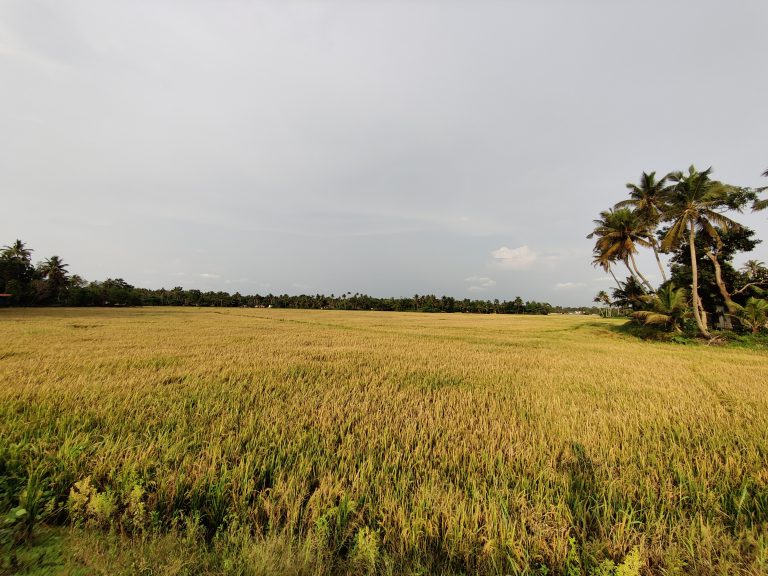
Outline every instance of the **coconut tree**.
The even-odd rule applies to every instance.
[[[659,248],[654,232],[662,217],[664,206],[664,197],[667,185],[668,175],[656,181],[656,172],[647,173],[643,172],[641,176],[639,184],[627,183],[630,198],[616,204],[616,208],[630,208],[634,211],[644,227],[647,234],[647,239],[654,253],[663,282],[667,282],[667,277],[659,256]]]
[[[612,301],[614,306],[620,309],[630,308],[635,311],[643,308],[644,304],[640,297],[647,295],[641,284],[632,276],[628,276],[622,284],[620,288],[615,288],[611,289],[612,295]]]
[[[757,198],[757,194],[764,192],[768,189],[768,187],[762,187],[754,190],[755,196],[752,206],[752,211],[759,211],[768,208],[768,198],[762,199]],[[762,177],[768,177],[768,169],[762,173]]]
[[[605,272],[609,273],[615,282],[618,288],[621,289],[621,284],[615,275],[612,268],[612,263],[605,254],[595,253],[595,257],[592,263],[594,267],[601,267]]]
[[[693,314],[700,332],[704,337],[711,338],[702,309],[698,288],[698,272],[695,240],[697,228],[718,242],[719,238],[718,228],[729,230],[739,225],[722,213],[723,207],[728,207],[730,187],[710,178],[711,167],[701,172],[697,171],[694,166],[690,166],[687,173],[679,172],[672,173],[668,177],[673,184],[665,191],[666,210],[665,219],[671,221],[671,226],[662,240],[661,246],[663,250],[668,251],[681,244],[687,238],[690,251],[692,278],[691,292]]]
[[[768,270],[763,262],[756,260],[753,259],[746,261],[741,270],[749,280],[753,280],[764,276],[768,274]]]
[[[7,292],[14,295],[14,302],[24,302],[28,294],[29,288],[34,275],[34,269],[31,263],[31,251],[22,241],[17,239],[13,244],[3,247],[0,251],[0,292]]]
[[[750,291],[760,294],[764,291],[762,287],[768,285],[768,269],[763,262],[755,260],[747,260],[740,270],[747,282],[732,292],[734,296]]]
[[[63,262],[60,257],[54,255],[44,261],[40,267],[40,271],[44,278],[46,279],[52,295],[58,300],[62,291],[67,286],[68,276],[67,268],[69,266]]]
[[[612,312],[613,304],[611,298],[605,290],[600,290],[596,295],[593,300],[593,302],[605,305],[606,306],[605,313],[603,315],[601,310],[601,315],[611,316]]]
[[[689,310],[687,293],[684,288],[677,288],[672,284],[663,287],[655,294],[640,296],[642,301],[649,306],[648,310],[636,311],[631,315],[645,325],[659,325],[666,326],[677,332],[681,332],[681,325]]]
[[[758,333],[761,328],[766,326],[768,322],[768,300],[751,297],[747,301],[744,306],[740,308],[737,315],[742,324],[746,327],[750,329],[753,335]]]
[[[26,247],[25,243],[18,239],[13,244],[3,247],[2,254],[3,257],[9,260],[14,260],[25,263],[29,263],[30,261],[32,250],[27,248]]]
[[[594,220],[595,228],[586,238],[596,237],[594,250],[595,262],[606,263],[619,261],[623,262],[633,277],[644,285],[653,293],[653,288],[646,278],[642,275],[637,267],[634,255],[638,251],[636,246],[650,247],[651,243],[648,239],[648,230],[636,213],[626,208],[619,208],[600,212],[600,219]]]

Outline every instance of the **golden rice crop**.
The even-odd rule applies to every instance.
[[[642,342],[613,330],[619,321],[585,317],[543,317],[234,309],[0,310],[0,512],[30,498],[30,478],[34,480],[41,518],[136,535],[151,529],[159,534],[193,518],[210,542],[225,531],[253,545],[280,542],[330,571],[372,572],[589,573],[636,554],[645,573],[765,573],[768,569],[768,354],[755,350]]]

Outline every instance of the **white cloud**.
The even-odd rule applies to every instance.
[[[201,272],[200,277],[207,279],[216,279],[220,278],[220,275],[208,273],[202,273]]]
[[[486,288],[496,286],[496,281],[488,277],[475,276],[471,276],[467,278],[466,277],[465,282],[470,282]]]
[[[569,290],[585,286],[585,284],[581,282],[565,282],[561,283],[557,283],[555,286],[555,290]]]
[[[496,281],[488,277],[475,275],[465,278],[465,282],[471,283],[471,285],[466,289],[471,292],[481,292],[486,290],[496,285]]]
[[[491,252],[494,259],[499,266],[507,269],[518,270],[525,269],[538,259],[538,254],[532,251],[527,244],[517,248],[509,248],[505,246]]]

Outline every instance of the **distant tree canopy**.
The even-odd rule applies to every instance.
[[[713,320],[723,330],[743,328],[755,333],[768,326],[762,324],[756,328],[768,283],[768,270],[763,263],[751,259],[740,271],[732,265],[735,254],[751,252],[760,241],[752,230],[733,219],[746,208],[756,211],[766,209],[766,201],[758,196],[767,189],[740,187],[713,180],[710,169],[699,171],[692,165],[686,172],[672,172],[657,180],[655,172],[643,173],[638,184],[628,183],[629,198],[602,212],[588,238],[595,238],[593,264],[610,272],[617,284],[609,303],[599,294],[596,300],[629,311],[636,320],[647,325],[663,326],[671,330],[681,330],[686,320],[692,318],[699,333],[709,339]],[[637,266],[635,255],[642,248],[653,250],[660,273],[661,284],[655,288]],[[625,281],[619,282],[613,269],[621,263],[630,274]],[[660,252],[670,255],[670,270],[668,275],[659,256]]]
[[[70,274],[67,264],[58,256],[51,256],[34,267],[31,262],[32,250],[19,240],[4,247],[0,253],[0,293],[11,293],[11,304],[17,306],[188,306],[221,307],[262,307],[308,309],[441,312],[452,312],[513,314],[586,313],[598,313],[597,307],[558,307],[545,302],[525,301],[518,296],[510,301],[458,299],[448,296],[423,295],[401,298],[381,298],[350,292],[339,295],[257,295],[232,294],[222,291],[205,291],[180,287],[155,289],[138,288],[120,278],[89,282],[76,274]]]

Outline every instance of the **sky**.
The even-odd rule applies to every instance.
[[[135,286],[269,293],[365,293],[376,296],[446,295],[463,298],[539,300],[561,305],[589,305],[596,292],[612,285],[601,269],[592,268],[592,220],[626,195],[625,183],[638,180],[641,173],[713,166],[716,179],[743,186],[768,186],[761,174],[768,166],[768,4],[765,0],[629,2],[587,0],[435,1],[78,1],[0,0],[0,246],[20,238],[33,248],[35,261],[57,254],[88,281],[120,276]],[[747,213],[736,218],[768,240],[768,215]],[[640,269],[655,280],[652,254],[640,257]],[[745,257],[768,261],[768,242]]]

